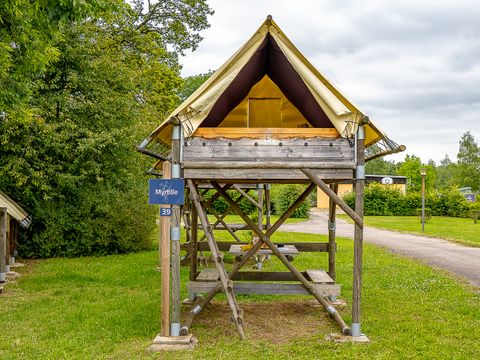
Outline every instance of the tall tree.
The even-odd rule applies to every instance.
[[[422,163],[420,158],[414,155],[406,155],[404,162],[400,163],[397,172],[398,175],[402,175],[407,177],[407,182],[408,190],[417,192],[421,190],[422,177],[420,170],[423,168],[425,168],[427,172],[425,182],[426,180],[426,190],[431,192],[434,188],[435,180],[435,174],[434,167],[431,163],[427,165]]]
[[[32,77],[33,81],[28,84],[32,96],[27,96],[22,116],[11,108],[0,125],[0,186],[15,196],[32,213],[34,222],[30,232],[20,248],[26,256],[76,255],[94,253],[101,254],[131,251],[149,246],[155,217],[154,210],[146,205],[146,179],[142,174],[148,160],[132,151],[132,146],[178,103],[177,90],[181,85],[177,52],[196,47],[200,39],[198,32],[208,26],[207,17],[211,12],[204,1],[162,1],[149,4],[148,9],[143,9],[138,1],[133,7],[116,0],[108,0],[83,19],[68,17],[57,24],[58,35],[49,40],[49,47],[56,55],[45,63],[45,68]],[[88,2],[71,0],[83,4]]]
[[[475,191],[480,190],[480,149],[471,133],[467,131],[467,132],[463,134],[459,142],[459,150],[457,155],[458,163],[454,176],[454,181],[461,187],[470,187]]]

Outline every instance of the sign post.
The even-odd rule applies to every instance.
[[[171,167],[170,162],[166,161],[163,165],[163,179],[149,179],[149,204],[160,204],[160,228],[161,232],[160,236],[159,253],[162,283],[161,288],[161,307],[162,311],[161,334],[166,337],[170,336],[170,238],[171,232],[170,221],[172,213],[172,204],[183,204],[184,200],[184,179],[170,179],[171,175]]]

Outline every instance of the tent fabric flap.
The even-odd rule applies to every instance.
[[[153,141],[157,141],[169,145],[171,140],[171,120],[175,118],[183,123],[184,134],[187,138],[199,127],[218,127],[231,111],[244,101],[252,88],[267,76],[281,91],[288,101],[296,108],[312,127],[326,128],[334,127],[342,137],[353,137],[365,115],[360,109],[348,100],[307,60],[285,35],[271,18],[267,19],[247,42],[229,59],[203,84],[162,122],[140,146],[143,148]],[[369,146],[386,137],[376,127],[367,125],[365,144]]]
[[[31,223],[31,218],[20,206],[4,193],[5,192],[0,191],[0,207],[7,208],[7,213],[11,216],[17,221],[19,222],[22,227],[27,228]]]

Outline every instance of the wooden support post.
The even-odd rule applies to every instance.
[[[0,283],[6,281],[6,259],[7,253],[6,254],[7,233],[7,218],[8,214],[7,212],[7,208],[0,208]]]
[[[329,276],[336,282],[336,220],[336,205],[333,200],[329,197],[329,217],[328,224],[329,246],[328,257],[329,261],[328,272]],[[336,195],[338,192],[338,185],[338,183],[330,184],[330,188]]]
[[[161,311],[162,315],[161,326],[161,334],[166,337],[170,335],[170,218],[165,216],[160,216],[160,242],[159,247],[161,270]],[[170,162],[166,161],[163,164],[163,178],[168,180],[171,176],[171,169]],[[170,205],[160,205],[160,208],[165,207],[170,207]]]
[[[170,336],[180,336],[180,309],[181,305],[180,292],[180,241],[181,209],[181,205],[173,205],[172,210],[170,234],[171,246],[171,283],[171,311]],[[178,123],[173,125],[172,132],[171,159],[172,159],[171,170],[171,175],[172,179],[177,179],[181,178],[181,169],[180,165],[181,159],[181,148],[182,128],[180,123]]]
[[[351,328],[352,332],[352,336],[361,336],[361,298],[362,276],[363,237],[363,225],[364,203],[365,168],[365,159],[364,148],[365,130],[364,126],[360,125],[357,132],[356,142],[357,165],[355,183],[355,213],[362,219],[361,223],[356,222],[354,230],[354,258],[353,281],[352,323]]]
[[[263,184],[259,184],[257,185],[258,203],[259,205],[257,213],[258,215],[258,225],[261,230],[263,227],[263,192],[264,188]]]
[[[241,195],[242,196],[246,199],[259,210],[263,209],[262,208],[262,207],[259,200],[257,203],[257,201],[247,194],[247,192],[242,189],[241,189],[239,185],[233,185],[233,188],[238,191]],[[248,189],[247,190],[248,192]]]
[[[7,230],[6,239],[6,249],[5,253],[6,253],[5,257],[6,267],[6,271],[7,273],[11,271],[11,254],[12,234],[12,225],[14,222],[12,219],[12,217],[7,215],[7,222],[6,226]]]
[[[193,203],[196,207],[200,221],[204,229],[212,256],[218,272],[220,280],[218,285],[223,289],[228,301],[232,314],[232,318],[235,323],[241,339],[244,339],[245,336],[243,328],[243,318],[242,313],[239,308],[233,291],[233,285],[230,280],[224,266],[223,259],[220,255],[215,240],[212,229],[209,223],[208,218],[203,208],[194,184],[192,180],[188,179],[187,181],[192,197]]]
[[[196,315],[198,315],[221,289],[221,284],[217,283],[216,287],[209,292],[203,299],[192,308],[188,314],[184,324],[181,330],[181,334],[184,335],[188,334],[189,329]],[[290,216],[307,197],[314,188],[311,184],[288,209],[283,214],[275,223],[271,228],[267,230],[265,236],[270,237]],[[256,254],[262,244],[262,241],[258,241],[242,258],[240,262],[234,264],[232,269],[228,274],[228,278],[232,279],[247,262],[250,258]],[[215,187],[219,185],[214,183],[213,183]]]
[[[312,285],[291,263],[278,249],[261,230],[243,211],[219,185],[215,183],[212,183],[234,210],[249,226],[261,239],[258,243],[264,242],[269,247],[273,254],[279,258],[284,265],[289,269],[302,284],[324,307],[329,314],[337,323],[341,329],[344,335],[350,335],[350,330],[344,321],[328,299],[318,293]],[[314,188],[314,184],[310,184],[309,188],[310,190]]]
[[[360,226],[363,227],[363,217],[360,216],[345,203],[342,198],[333,192],[324,181],[323,181],[316,175],[310,170],[305,168],[301,171],[314,183],[325,193],[353,220]]]
[[[265,205],[266,225],[266,229],[268,230],[271,226],[271,184],[266,184],[265,187]]]
[[[191,212],[191,225],[190,230],[191,228],[190,245],[191,245],[190,252],[190,281],[194,281],[197,276],[197,266],[198,260],[197,256],[198,248],[198,213],[196,208],[192,203],[190,208]],[[191,191],[190,196],[191,198]]]
[[[215,210],[212,206],[205,204],[204,207],[208,210],[216,217],[218,222],[220,222],[229,233],[237,242],[242,242],[231,228]],[[213,228],[217,227],[216,226],[215,224]]]

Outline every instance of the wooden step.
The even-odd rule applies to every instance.
[[[308,295],[309,293],[302,284],[282,283],[247,282],[234,282],[233,287],[235,294],[252,294],[275,295]],[[188,290],[195,293],[206,293],[216,287],[217,282],[207,281],[189,281],[187,285]],[[340,284],[313,284],[314,289],[321,295],[326,296],[330,295],[339,296],[340,294]]]
[[[317,270],[307,269],[306,272],[311,281],[316,284],[332,284],[336,283],[334,281],[325,271],[321,270]]]

